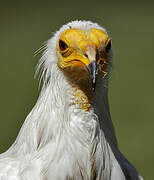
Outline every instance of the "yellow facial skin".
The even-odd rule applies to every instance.
[[[75,28],[71,28],[66,30],[60,34],[59,40],[57,44],[58,66],[62,69],[64,69],[68,67],[83,67],[83,68],[90,64],[91,62],[96,60],[96,54],[97,50],[102,49],[107,45],[110,40],[110,39],[107,34],[103,30],[97,29],[91,29],[87,31]],[[103,57],[99,57],[97,61],[100,62],[100,58],[102,61],[107,62],[107,59],[103,59]],[[66,47],[63,46],[67,45],[66,46]]]
[[[89,111],[91,106],[92,98],[93,91],[91,78],[88,72],[87,68],[90,63],[94,61],[97,62],[99,70],[100,73],[105,71],[107,64],[108,60],[108,53],[105,48],[106,48],[110,41],[110,39],[107,34],[103,30],[97,29],[91,29],[87,31],[75,28],[71,28],[64,31],[60,34],[59,39],[57,43],[57,51],[58,61],[57,63],[60,69],[62,69],[71,84],[73,88],[73,94],[75,102],[79,105],[80,108],[86,111]]]

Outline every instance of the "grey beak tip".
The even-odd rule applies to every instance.
[[[97,76],[98,74],[98,66],[96,61],[92,61],[88,66],[87,68],[92,80],[92,87],[94,91],[95,89]]]

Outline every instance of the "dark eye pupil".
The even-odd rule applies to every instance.
[[[108,53],[111,48],[111,39],[106,46],[105,48]]]
[[[64,51],[64,50],[68,48],[67,44],[63,41],[61,40],[60,39],[59,44],[60,50]]]

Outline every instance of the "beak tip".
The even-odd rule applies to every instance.
[[[95,91],[95,87],[96,87],[94,83],[92,86],[93,93]]]
[[[92,61],[88,66],[87,68],[92,80],[92,86],[94,92],[94,90],[96,85],[96,81],[98,73],[98,66],[96,61]]]

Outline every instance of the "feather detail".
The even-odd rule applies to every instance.
[[[75,21],[63,26],[42,48],[46,48],[40,61],[37,67],[36,75],[41,70],[40,82],[43,83],[42,89],[40,95],[36,104],[26,119],[20,131],[16,140],[10,148],[4,153],[0,155],[0,180],[74,180],[126,180],[124,173],[125,166],[122,164],[127,160],[119,153],[116,137],[110,115],[107,96],[108,89],[104,87],[108,85],[108,74],[102,79],[98,79],[98,84],[95,92],[91,98],[81,89],[79,90],[86,103],[85,107],[90,106],[87,110],[84,108],[79,107],[78,97],[78,93],[74,94],[74,88],[72,84],[57,65],[56,43],[61,32],[69,28],[79,28],[84,30],[88,30],[92,28],[102,29],[105,33],[107,31],[95,23],[88,21]],[[109,72],[112,61],[110,57],[107,72]],[[133,171],[137,177],[139,176],[137,171]],[[97,93],[102,95],[98,98]],[[128,168],[131,172],[132,168]]]

